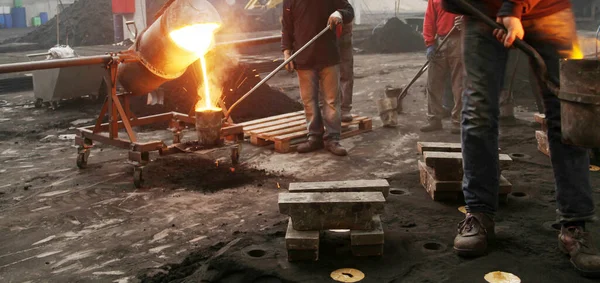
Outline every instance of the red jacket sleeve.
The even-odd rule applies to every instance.
[[[532,10],[541,0],[504,0],[502,5],[498,13],[498,17],[511,16],[521,18],[522,15],[526,14]]]
[[[427,8],[424,19],[423,30],[423,35],[426,47],[429,47],[435,43],[435,37],[437,32],[437,28],[436,24],[437,20],[437,14],[432,0],[429,0]]]

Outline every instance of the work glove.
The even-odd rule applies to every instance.
[[[460,16],[456,16],[454,19],[454,25],[458,31],[462,30],[463,21],[463,17],[462,15]]]
[[[503,42],[504,46],[507,48],[511,47],[514,42],[516,38],[523,39],[524,35],[524,29],[522,23],[520,19],[516,17],[509,16],[507,17],[498,17],[497,22],[503,25],[507,30],[501,29],[495,29],[493,33],[496,38],[501,42]]]
[[[328,25],[329,25],[331,30],[333,30],[339,25],[341,26],[343,23],[343,21],[341,13],[339,11],[335,11],[335,12],[331,14],[328,21]]]
[[[435,54],[435,49],[436,49],[435,45],[432,45],[427,47],[426,54],[427,60],[432,60],[432,59]]]
[[[287,71],[291,73],[294,72],[295,68],[295,65],[293,61],[290,61],[285,67]],[[284,61],[288,60],[291,56],[292,54],[291,50],[285,50],[284,53]]]

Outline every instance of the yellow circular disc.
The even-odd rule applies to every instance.
[[[591,165],[590,166],[590,171],[595,172],[596,172],[600,171],[600,167],[599,166]]]
[[[490,283],[520,283],[521,279],[515,275],[510,273],[499,271],[495,271],[487,274],[484,277],[485,280]]]
[[[364,273],[356,269],[348,268],[342,268],[344,269],[339,269],[332,272],[330,276],[334,280],[338,282],[358,282],[364,279],[365,277]]]
[[[458,212],[459,211],[464,214],[465,214],[467,213],[466,208],[465,206],[462,206],[458,208]]]

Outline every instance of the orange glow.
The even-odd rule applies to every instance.
[[[203,78],[203,89],[199,88],[198,94],[203,98],[196,105],[196,111],[205,111],[209,110],[216,111],[220,111],[222,110],[215,105],[218,100],[218,97],[211,97],[211,84],[207,73],[206,60],[205,56],[212,46],[214,41],[214,32],[220,27],[219,24],[213,23],[206,23],[204,24],[197,24],[184,27],[170,33],[170,38],[180,47],[191,52],[193,52],[198,56]]]
[[[573,48],[573,50],[569,59],[583,59],[584,57],[584,56],[580,48],[578,43],[574,43]]]

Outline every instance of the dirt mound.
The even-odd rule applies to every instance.
[[[357,46],[362,49],[368,52],[377,53],[387,53],[414,52],[424,50],[423,36],[403,21],[395,17],[389,19],[382,25],[378,26],[373,30],[373,34],[362,43]]]
[[[160,158],[146,166],[144,174],[145,182],[152,187],[160,187],[172,189],[186,188],[190,190],[199,191],[209,193],[218,191],[224,189],[232,188],[255,183],[259,186],[262,186],[263,182],[271,177],[265,171],[246,167],[242,165],[233,166],[228,162],[218,162],[213,159],[204,158],[195,154],[179,154]],[[222,156],[229,156],[227,151],[223,151]]]
[[[102,45],[112,43],[114,39],[113,22],[111,4],[111,0],[80,0],[69,6],[59,15],[60,35],[60,44],[67,44],[67,38],[69,46]],[[10,39],[3,43],[18,42],[27,42],[36,43],[42,48],[49,48],[56,45],[57,36],[56,17],[54,17],[45,24],[39,27],[22,37]]]

